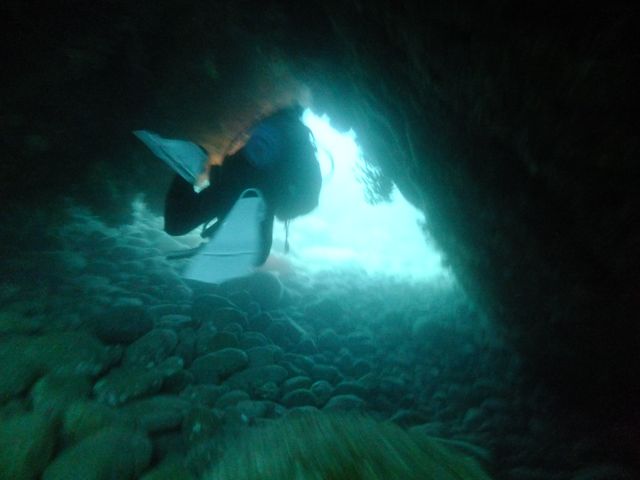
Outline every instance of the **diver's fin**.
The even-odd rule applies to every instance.
[[[208,158],[206,151],[198,145],[192,142],[181,140],[164,138],[157,134],[146,130],[137,130],[132,133],[138,138],[159,158],[169,165],[173,170],[184,178],[189,183],[194,184],[203,171]]]
[[[262,253],[261,224],[266,216],[266,205],[260,191],[255,189],[249,189],[244,191],[214,234],[210,241],[193,257],[182,276],[187,279],[210,283],[220,283],[229,279],[250,274],[255,268]]]

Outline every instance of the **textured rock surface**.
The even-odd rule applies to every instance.
[[[443,1],[367,2],[348,1],[337,4],[319,0],[306,7],[275,1],[258,19],[259,2],[201,4],[174,0],[137,9],[65,6],[48,8],[31,1],[10,3],[2,10],[15,44],[1,79],[3,87],[3,177],[16,179],[6,182],[2,198],[44,204],[52,192],[72,193],[119,219],[129,198],[143,190],[152,204],[162,196],[168,179],[128,133],[142,124],[169,134],[207,140],[218,151],[259,113],[298,96],[301,82],[310,88],[317,112],[327,111],[337,126],[354,129],[367,156],[378,163],[413,203],[426,211],[432,232],[468,292],[504,324],[541,374],[553,369],[548,381],[596,401],[626,390],[624,383],[635,381],[624,365],[638,363],[639,342],[630,312],[638,311],[638,236],[630,226],[638,207],[637,135],[631,118],[638,105],[633,72],[637,51],[631,46],[639,11],[630,6],[576,7],[516,7],[493,1],[481,8],[469,0],[452,6]],[[22,176],[23,165],[45,155],[50,161],[40,163],[38,174]],[[111,253],[121,259],[136,257],[142,247],[114,247]],[[91,262],[80,258],[58,262],[67,272]],[[86,160],[98,152],[110,156],[108,162]],[[258,300],[272,308],[278,292]],[[69,170],[77,176],[69,192]],[[97,288],[96,274],[86,288]]]
[[[208,410],[227,392],[239,388],[251,397],[218,413],[225,429],[239,429],[287,414],[281,400],[296,388],[311,389],[320,409],[332,398],[357,394],[376,415],[407,425],[425,421],[425,430],[463,445],[478,445],[490,452],[500,478],[628,477],[627,459],[637,460],[640,338],[637,327],[639,177],[635,35],[640,11],[631,4],[540,5],[536,3],[415,1],[205,2],[197,0],[164,0],[153,4],[4,1],[0,15],[5,20],[0,105],[0,200],[0,420],[64,410],[60,454],[106,427],[134,421],[120,418],[128,403],[170,393]],[[189,240],[164,236],[161,221],[134,200],[143,192],[147,206],[159,213],[170,173],[129,134],[133,128],[149,128],[166,135],[199,141],[218,154],[257,117],[299,96],[304,82],[316,112],[326,112],[340,129],[353,127],[366,157],[379,166],[426,215],[427,225],[468,294],[480,305],[482,313],[459,301],[464,295],[352,275],[335,274],[277,282],[269,275],[217,287],[187,284],[178,275],[182,262],[165,262],[164,253],[189,247]],[[189,368],[197,357],[230,345],[246,351],[250,367],[218,385],[195,385]],[[157,463],[170,453],[186,454],[189,446],[171,409],[149,422]],[[216,456],[217,439],[194,439],[202,449],[190,455],[202,468]],[[83,378],[93,385],[93,394],[114,408],[86,400]],[[146,314],[139,324],[127,323],[143,310],[153,317],[154,331]],[[303,376],[317,382],[289,385],[286,380]],[[389,184],[383,178],[374,185],[382,195]],[[502,326],[495,329],[482,312]]]
[[[45,415],[39,414],[28,414],[14,417],[8,420],[0,420],[0,465],[0,478],[16,480],[28,480],[37,478],[46,466],[53,452],[55,444],[55,423]]]
[[[147,438],[141,435],[130,431],[118,429],[104,429],[62,452],[47,468],[42,476],[43,480],[70,480],[74,479],[97,480],[108,478],[116,478],[124,480],[137,478],[147,467],[151,458],[151,444]]]

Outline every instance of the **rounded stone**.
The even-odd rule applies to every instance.
[[[54,423],[44,415],[33,413],[19,415],[1,420],[0,425],[0,478],[22,480],[39,478],[46,466],[53,452],[55,444],[55,428]]]
[[[334,384],[341,380],[342,376],[337,368],[329,365],[314,365],[311,371],[312,377],[317,380],[325,380],[333,384]]]
[[[167,329],[154,329],[138,339],[127,348],[123,360],[123,365],[134,365],[143,366],[149,368],[158,364],[172,354],[178,343],[178,336],[174,331]]]
[[[205,355],[196,359],[191,366],[190,370],[194,375],[197,382],[202,383],[215,383],[210,380],[220,378],[225,378],[242,369],[248,365],[248,359],[247,355],[244,351],[233,348],[227,348]]]
[[[364,386],[357,382],[344,381],[337,384],[333,392],[333,395],[355,395],[364,398],[368,395],[369,391]]]
[[[306,389],[310,388],[312,384],[312,380],[308,377],[304,376],[296,376],[285,381],[283,385],[283,393],[288,393],[291,391],[299,389]]]
[[[262,334],[258,332],[245,332],[240,338],[239,344],[241,348],[246,350],[255,347],[264,346],[269,344],[269,340]]]
[[[273,320],[270,314],[265,312],[261,312],[249,318],[249,328],[256,331],[263,332],[269,327]]]
[[[325,350],[337,351],[341,346],[340,338],[334,330],[330,329],[324,329],[318,337],[318,346],[321,350]]]
[[[194,298],[191,311],[191,315],[195,322],[199,324],[207,321],[211,318],[213,310],[214,311],[221,308],[229,308],[234,306],[227,298],[213,294],[207,294],[205,295],[201,295]]]
[[[44,472],[41,480],[97,480],[105,478],[137,478],[147,467],[151,461],[152,447],[151,442],[143,435],[126,430],[109,428],[96,433],[60,453]]]
[[[240,402],[250,399],[249,395],[243,390],[233,390],[221,396],[216,402],[215,407],[219,409],[224,409],[228,407],[234,406]]]
[[[297,389],[288,393],[282,398],[281,403],[286,406],[290,408],[304,406],[317,406],[318,400],[314,394],[310,390],[306,389]]]
[[[310,389],[314,394],[318,400],[320,405],[326,403],[331,396],[333,391],[333,387],[327,381],[321,380],[312,384]]]
[[[236,308],[220,308],[211,312],[209,319],[214,326],[219,330],[222,330],[231,324],[237,324],[244,328],[248,326],[248,322],[244,313]]]
[[[188,443],[194,444],[210,438],[222,428],[222,418],[213,410],[208,408],[198,407],[193,407],[187,414],[184,419],[182,426],[182,433]]]
[[[273,364],[280,360],[282,356],[282,349],[274,345],[265,345],[251,348],[246,351],[249,361],[249,367],[256,367]]]
[[[323,410],[328,411],[344,411],[361,410],[364,406],[364,400],[357,396],[353,395],[339,395],[331,398],[324,407]]]
[[[265,310],[270,310],[276,308],[282,299],[283,291],[283,286],[279,279],[273,274],[266,272],[255,272],[248,280],[247,289],[253,300],[257,302]]]

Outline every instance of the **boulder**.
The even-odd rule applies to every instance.
[[[133,399],[138,398],[158,392],[160,390],[164,378],[162,373],[157,370],[149,370],[143,367],[137,366],[127,366],[113,369],[104,377],[97,382],[93,388],[93,393],[99,401],[107,405],[114,406],[120,405]]]
[[[201,295],[194,298],[191,312],[191,316],[198,325],[209,320],[213,311],[222,308],[231,308],[235,306],[227,298],[213,294],[207,294],[205,295]]]
[[[222,417],[213,410],[209,408],[199,407],[194,407],[187,412],[182,425],[182,433],[188,444],[192,445],[209,439],[219,431],[223,427]]]
[[[251,392],[268,382],[272,382],[279,386],[287,378],[288,374],[287,370],[280,366],[276,365],[268,365],[264,366],[250,368],[239,372],[226,379],[225,384],[231,388],[235,388]]]
[[[253,331],[249,331],[251,332],[246,332],[241,335],[239,343],[239,348],[242,348],[243,350],[247,350],[251,348],[256,347],[264,346],[269,344],[269,340],[261,333]]]
[[[305,376],[295,376],[297,377],[290,378],[284,382],[282,389],[284,394],[288,393],[291,391],[299,389],[306,389],[310,388],[313,382],[309,377]]]
[[[105,343],[123,343],[128,344],[136,340],[154,328],[154,317],[144,308],[140,306],[120,306],[122,307],[112,308],[106,312],[93,317],[91,321],[95,334]]]
[[[297,389],[288,393],[283,396],[280,403],[289,408],[305,406],[311,406],[315,407],[319,404],[317,397],[308,389]]]
[[[216,408],[223,410],[227,408],[235,405],[242,401],[249,400],[249,395],[245,391],[241,390],[233,390],[219,397],[216,403]]]
[[[32,480],[38,478],[46,466],[53,453],[55,442],[55,424],[47,416],[37,413],[28,413],[0,420],[0,478],[9,480]]]
[[[248,327],[248,323],[245,313],[235,308],[220,308],[210,312],[208,321],[212,323],[218,330],[222,330],[229,325],[234,323],[239,325],[244,328]]]
[[[268,312],[263,312],[257,314],[250,317],[248,323],[248,327],[252,330],[260,332],[264,332],[269,327],[273,320],[271,316]]]
[[[25,346],[22,354],[47,371],[55,371],[63,373],[84,374],[94,376],[99,374],[107,368],[114,360],[111,353],[98,339],[91,335],[83,332],[52,332],[32,339]]]
[[[105,428],[118,426],[124,428],[131,424],[132,420],[119,411],[104,404],[94,401],[80,401],[72,404],[67,408],[63,415],[62,436],[66,444],[73,444],[77,443],[81,440],[90,436]]]
[[[252,299],[260,305],[263,310],[271,310],[276,308],[279,304],[283,295],[283,286],[279,279],[273,274],[266,272],[256,272],[247,279],[247,289]]]
[[[108,428],[102,430],[61,452],[57,458],[47,467],[41,480],[102,480],[106,479],[133,480],[139,477],[149,464],[151,459],[152,449],[151,443],[147,437],[132,431],[116,428]]]
[[[197,358],[190,367],[197,383],[216,383],[219,378],[223,379],[244,368],[248,365],[248,358],[246,353],[241,350],[233,348],[226,348],[216,352],[207,354]]]
[[[187,399],[197,406],[202,406],[212,408],[215,404],[218,398],[228,391],[230,387],[221,385],[190,385],[181,392],[180,396]]]
[[[196,479],[187,468],[184,461],[180,458],[169,458],[153,468],[142,476],[140,480],[174,480],[178,479],[183,480],[196,480]]]
[[[328,411],[344,411],[361,410],[364,408],[365,402],[359,397],[355,395],[339,395],[331,398],[326,404],[323,408],[323,410]]]
[[[177,346],[178,340],[177,334],[173,330],[165,329],[154,329],[149,332],[134,342],[126,349],[123,361],[123,366],[141,366],[149,368],[157,365],[172,354]]]
[[[174,350],[175,355],[179,356],[183,359],[185,366],[189,366],[197,356],[197,345],[198,337],[195,330],[191,328],[186,328],[179,331],[178,336],[178,342],[175,351]]]
[[[282,357],[283,353],[280,347],[273,345],[268,345],[264,346],[254,347],[246,351],[249,363],[249,367],[258,367],[273,364],[279,361]]]
[[[64,411],[67,406],[76,401],[86,399],[92,391],[92,383],[87,375],[81,375],[65,373],[58,373],[52,372],[39,379],[34,385],[31,391],[31,399],[34,410],[40,412],[49,414],[54,416]]]
[[[142,430],[151,433],[174,429],[182,424],[184,417],[191,407],[191,402],[184,398],[174,395],[159,395],[148,398],[131,402],[120,409],[119,411],[130,418],[135,419],[135,424]]]
[[[337,384],[333,392],[333,395],[337,395],[350,394],[358,396],[362,398],[366,398],[369,394],[369,390],[363,385],[358,382],[344,381]]]
[[[330,383],[324,380],[320,380],[313,383],[310,389],[314,394],[318,400],[320,406],[321,405],[325,404],[331,396],[333,392],[333,388]]]
[[[342,345],[341,339],[333,329],[324,329],[318,337],[317,344],[320,350],[328,350],[335,351],[339,350]]]
[[[311,371],[311,376],[316,380],[325,380],[333,384],[337,383],[342,380],[342,376],[337,368],[333,366],[329,365],[314,365]]]

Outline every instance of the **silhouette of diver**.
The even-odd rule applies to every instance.
[[[313,210],[317,205],[322,182],[320,167],[315,155],[316,150],[311,131],[301,122],[302,107],[292,106],[278,111],[261,121],[252,128],[250,137],[245,146],[236,152],[225,157],[221,166],[212,166],[209,176],[209,185],[197,194],[191,184],[179,175],[175,176],[166,197],[164,215],[166,232],[172,235],[184,235],[200,225],[218,219],[214,226],[203,230],[203,237],[211,236],[243,192],[248,189],[258,189],[263,196],[266,206],[266,213],[260,228],[262,242],[257,266],[265,262],[271,249],[274,216],[284,221],[288,232],[288,221]]]

